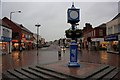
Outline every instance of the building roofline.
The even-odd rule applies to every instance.
[[[120,13],[119,13],[110,21],[112,21],[120,17]]]
[[[10,20],[6,17],[2,18],[5,19],[7,19],[8,20],[17,26],[21,29],[25,31],[33,34],[31,31],[26,28],[21,24],[19,24]]]
[[[11,29],[12,28],[8,27],[10,25],[7,25],[1,18],[0,20],[0,25],[1,25],[7,28]]]

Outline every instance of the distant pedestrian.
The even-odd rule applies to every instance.
[[[58,47],[58,55],[59,61],[61,58],[61,49],[59,45]]]
[[[22,52],[22,48],[21,44],[19,49],[20,53]]]
[[[63,53],[65,53],[65,47],[63,47]]]
[[[21,56],[22,50],[22,45],[20,45],[19,50],[18,59],[21,60]]]

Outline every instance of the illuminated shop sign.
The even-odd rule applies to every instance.
[[[0,26],[0,41],[7,41],[5,42],[11,41],[12,35],[12,30],[2,26]]]
[[[118,39],[118,35],[110,35],[105,37],[105,41],[117,41]]]
[[[2,37],[2,41],[8,42],[12,40],[11,38],[2,36],[1,39]]]

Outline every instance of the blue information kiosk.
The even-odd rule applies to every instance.
[[[77,59],[78,55],[78,52],[76,39],[77,39],[75,35],[76,33],[76,28],[75,28],[77,24],[75,23],[78,23],[80,21],[79,18],[79,9],[77,9],[74,7],[74,3],[73,2],[71,9],[70,7],[67,12],[68,24],[69,22],[72,26],[71,35],[72,40],[70,46],[70,62],[68,63],[68,67],[80,67],[80,65],[79,65],[77,60],[78,58]]]
[[[77,61],[78,58],[77,57],[78,54],[77,45],[76,43],[73,39],[70,45],[70,61],[68,65],[70,67],[80,67],[80,66]]]

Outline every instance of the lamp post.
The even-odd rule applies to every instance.
[[[12,17],[12,14],[17,12],[20,13],[22,12],[20,11],[12,11],[14,12],[10,12],[10,21]]]
[[[12,11],[14,12],[10,12],[10,21],[12,17],[12,14],[17,12],[20,13],[22,12],[20,11]],[[9,40],[9,53],[11,53],[10,48],[10,46],[11,42]]]
[[[41,25],[39,23],[35,25],[37,28],[37,57],[38,55],[38,38],[39,32],[39,28]]]

